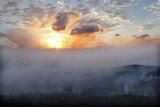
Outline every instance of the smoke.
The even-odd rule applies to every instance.
[[[136,46],[138,47],[108,48],[97,48],[89,49],[63,50],[55,51],[57,50],[49,51],[43,50],[9,49],[3,49],[1,52],[3,58],[4,68],[1,73],[2,94],[12,95],[31,94],[37,94],[48,93],[52,94],[61,93],[67,93],[69,92],[78,94],[85,93],[89,93],[93,95],[104,95],[108,93],[113,94],[121,94],[133,90],[136,85],[138,90],[139,88],[137,85],[140,82],[134,82],[139,80],[139,76],[123,77],[124,76],[113,77],[114,73],[110,68],[126,65],[136,64],[149,65],[159,65],[157,57],[158,57],[158,46]],[[153,92],[154,94],[154,90],[150,90],[150,88],[144,87],[142,91],[148,93]],[[129,89],[129,85],[134,87]],[[119,85],[123,82],[124,85]],[[142,90],[141,86],[140,90]]]

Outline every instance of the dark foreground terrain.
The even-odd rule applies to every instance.
[[[48,95],[32,96],[25,95],[22,97],[18,97],[17,95],[17,98],[12,96],[9,96],[9,98],[5,98],[1,99],[1,107],[20,107],[24,106],[31,107],[68,107],[82,107],[86,106],[91,107],[158,107],[158,100],[150,97],[147,97],[135,95],[122,95],[111,97],[100,97],[90,96],[72,95],[73,96],[63,95],[54,96]]]

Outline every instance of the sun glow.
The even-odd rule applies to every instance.
[[[68,35],[60,33],[54,32],[55,33],[50,33],[45,35],[45,42],[47,46],[47,47],[52,49],[53,48],[59,49],[62,48],[66,48],[69,40]]]

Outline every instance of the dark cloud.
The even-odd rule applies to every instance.
[[[119,34],[115,34],[116,38],[118,36],[122,36]]]
[[[145,34],[143,35],[139,35],[141,36],[136,37],[137,39],[149,37],[151,35]]]
[[[78,28],[72,29],[71,34],[73,35],[82,34],[86,34],[91,33],[100,32],[101,31],[102,33],[103,29],[102,29],[97,25],[84,25]]]
[[[78,17],[78,14],[73,12],[66,12],[64,13],[58,13],[56,16],[56,22],[52,24],[52,29],[57,31],[64,30],[66,29],[67,25],[69,22],[69,20],[70,16],[77,17]]]

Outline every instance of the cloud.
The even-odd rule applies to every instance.
[[[121,36],[120,34],[115,34],[116,37]]]
[[[41,3],[45,1],[46,0],[12,0],[18,3],[27,2],[32,2],[35,3],[33,2],[37,3]]]
[[[7,17],[1,21],[3,22],[7,21],[6,20],[10,22],[15,22],[17,21],[21,23],[19,24],[18,22],[18,24],[23,26],[27,23],[31,23],[32,22],[36,19],[43,21],[50,17],[57,12],[57,22],[53,23],[53,29],[56,30],[61,30],[65,29],[67,24],[70,24],[71,20],[67,17],[74,16],[74,15],[64,15],[70,12],[78,14],[82,16],[83,16],[82,20],[87,20],[88,22],[92,20],[97,20],[97,24],[106,25],[111,24],[115,25],[114,24],[120,25],[119,24],[131,22],[128,16],[128,14],[121,10],[117,9],[116,8],[109,5],[107,5],[106,0],[102,0],[101,2],[103,3],[99,3],[99,1],[91,0],[84,1],[80,0],[79,1],[75,0],[72,2],[60,0],[53,0],[56,2],[52,3],[48,3],[51,5],[47,5],[45,2],[45,0],[27,0],[29,1],[23,0],[14,0],[10,2],[5,2],[9,5],[12,2],[16,3],[18,5],[16,8],[12,8],[8,10],[7,11],[5,7],[2,8],[3,11],[0,13],[2,13],[0,17]],[[42,2],[45,3],[41,5],[37,4],[34,4],[38,2]],[[24,8],[23,5],[25,2],[26,6]],[[79,7],[77,6],[81,5],[81,7]],[[71,3],[75,3],[74,5]],[[68,18],[70,22],[68,22]],[[10,17],[11,15],[12,17],[12,18]],[[7,27],[8,29],[10,28],[8,27]],[[122,1],[125,2],[127,1]],[[106,4],[105,6],[103,5]]]
[[[131,35],[133,36],[129,35],[115,34],[115,35],[107,37],[106,39],[105,37],[106,45],[111,46],[119,47],[120,46],[124,47],[125,46],[134,46],[145,45],[149,44],[147,45],[157,44],[155,45],[160,45],[160,38],[158,36],[160,35],[153,37],[155,36],[148,35],[150,34],[136,35]]]
[[[159,24],[155,23],[148,23],[150,24],[146,24],[139,26],[138,27],[140,31],[144,31],[151,30],[159,26],[160,26]]]
[[[138,36],[127,36],[119,34],[115,34],[114,36],[110,36],[104,37],[104,42],[102,39],[98,38],[99,35],[96,36],[96,34],[102,33],[101,31],[102,27],[101,29],[98,25],[83,25],[83,26],[73,29],[71,33],[72,35],[76,35],[78,36],[74,36],[68,35],[68,36],[65,43],[68,44],[64,47],[67,48],[86,48],[99,47],[116,46],[114,47],[136,45],[151,44],[155,44],[159,45],[160,43],[160,39],[158,38],[153,38],[150,35],[146,34]],[[11,30],[7,35],[4,36],[8,38],[8,39],[16,44],[18,48],[29,49],[44,49],[48,48],[47,44],[45,37],[49,37],[46,35],[51,34],[55,34],[53,33],[55,32],[50,29],[49,31],[44,29],[13,29],[15,30]]]
[[[102,32],[103,30],[97,25],[84,25],[79,28],[75,28],[71,30],[71,35],[77,35],[84,34],[88,34],[98,32]]]
[[[137,39],[150,37],[150,35],[146,34],[142,35],[139,36],[135,38],[137,38]]]
[[[76,18],[80,16],[76,13],[72,12],[65,12],[63,13],[57,13],[56,18],[56,23],[55,21],[52,25],[52,29],[58,31],[65,30],[70,21],[75,19]]]
[[[112,6],[115,7],[127,7],[132,6],[135,2],[137,0],[106,0],[106,2],[107,4]]]
[[[159,46],[160,44],[160,38],[158,36],[160,35],[153,37],[155,36],[152,36],[148,34],[144,34],[142,35],[138,35],[132,36],[133,38],[131,41],[127,42],[127,45],[150,45],[148,44],[152,45],[150,44],[155,44]]]
[[[14,2],[8,2],[5,6],[4,4],[4,8],[15,7],[19,6],[18,5],[18,3],[13,1]]]
[[[33,29],[48,28],[52,28],[57,31],[61,31],[66,30],[64,32],[69,34],[70,33],[73,35],[77,35],[81,34],[82,35],[86,34],[87,35],[91,33],[93,37],[89,39],[89,38],[82,37],[76,38],[77,37],[74,38],[78,39],[72,42],[79,45],[76,46],[79,46],[81,44],[85,45],[89,40],[96,41],[97,43],[96,34],[101,33],[106,33],[114,30],[122,24],[131,22],[130,17],[126,12],[119,8],[127,7],[131,6],[135,4],[136,0],[102,0],[101,2],[98,0],[73,0],[73,2],[66,1],[62,0],[53,0],[57,2],[46,4],[47,2],[41,5],[37,4],[35,6],[35,2],[43,2],[43,0],[27,0],[29,1],[23,0],[12,0],[14,1],[8,2],[5,3],[11,6],[17,6],[10,2],[14,2],[15,2],[19,5],[16,9],[10,8],[12,9],[6,10],[3,6],[0,12],[1,23],[2,22],[5,24],[13,24],[17,23],[16,27],[18,26],[22,27],[26,27],[31,30]],[[19,44],[20,47],[26,47],[27,43],[23,43],[22,41],[26,39],[27,41],[35,41],[35,44],[31,42],[31,44],[32,44],[36,45],[33,47],[37,46],[37,41],[39,38],[36,40],[34,34],[29,31],[23,31],[27,34],[26,35],[22,34],[22,32],[20,29],[20,35],[25,36],[21,38],[16,36],[14,36],[20,39],[16,41],[18,45]],[[148,23],[150,24],[145,24],[141,26],[140,30],[149,30],[153,29],[159,25],[155,23]],[[120,35],[114,35],[118,37],[117,38],[117,39],[113,41],[122,41],[125,37],[122,39],[118,36]],[[26,5],[23,9],[23,3],[26,3]],[[75,43],[76,42],[83,41],[85,42]],[[30,37],[30,36],[33,36],[33,40]],[[31,35],[28,37],[27,36],[27,35]],[[29,47],[32,47],[30,44]],[[81,5],[81,7],[77,6]],[[39,35],[39,33],[36,34]],[[75,3],[74,5],[72,4]]]
[[[43,19],[46,15],[45,9],[41,7],[37,6],[36,6],[32,4],[32,5],[29,6],[29,7],[22,9],[24,13],[23,13],[22,17],[28,19],[26,20],[31,21],[36,18],[41,19]]]
[[[45,10],[47,15],[50,16],[52,16],[55,12],[56,14],[55,6],[54,8],[53,4],[49,4],[51,3],[44,5],[46,6]]]
[[[51,30],[53,29],[49,29],[49,30],[44,28],[40,29],[32,29],[28,28],[24,29],[20,28],[17,28],[10,30],[6,36],[10,41],[14,42],[17,46],[17,48],[29,50],[27,49],[49,49],[47,40],[52,37],[51,35],[53,35],[53,39],[54,38],[54,34],[56,31]],[[68,34],[63,38],[65,42],[62,43],[64,44],[63,48],[90,48],[95,47],[102,46],[105,45],[101,43],[104,43],[94,35],[86,36],[87,35],[76,36],[72,36]],[[63,36],[63,33],[62,34]]]
[[[0,5],[2,5],[2,9],[0,11],[0,16],[2,23],[3,21],[5,25],[6,24],[5,22],[7,21],[12,23],[16,23],[18,24],[16,25],[20,27],[25,26],[26,23],[29,23],[36,19],[36,18],[40,20],[44,20],[47,17],[49,17],[55,13],[54,8],[52,7],[46,7],[38,4],[34,5],[36,4],[34,3],[39,1],[31,0],[13,0],[10,2],[5,2],[1,4]],[[13,27],[11,26],[7,28],[10,30],[9,28]],[[25,4],[25,6],[22,5]],[[19,26],[21,24],[22,26]],[[11,7],[13,8],[10,8]]]
[[[117,47],[122,46],[127,46],[128,45],[127,42],[131,41],[133,38],[132,37],[119,34],[115,34],[115,35],[107,37],[106,39],[105,37],[106,42],[108,46],[113,46]]]
[[[119,23],[117,24],[125,23],[129,23],[130,21],[128,15],[129,14],[127,14],[123,11],[117,11],[113,9],[103,9],[103,6],[102,8],[100,7],[98,8],[94,7],[88,10],[90,11],[84,16],[89,19],[95,18],[100,20],[99,21],[103,22],[101,23],[107,23],[105,22],[109,23],[107,22],[112,23]]]
[[[104,29],[100,29],[104,31],[101,33],[105,33],[115,30],[117,28],[121,27],[119,23],[113,23],[107,22],[109,23],[104,23],[100,20],[96,18],[90,19],[89,20],[86,16],[85,19],[83,16],[82,18],[76,21],[76,23],[73,23],[76,25],[71,28],[73,28],[77,26],[80,27],[84,25],[99,25]]]
[[[156,2],[154,2],[154,3],[144,7],[144,9],[150,12],[155,15],[160,16],[160,0],[156,0]]]
[[[40,3],[41,3],[45,1],[46,0],[35,0]]]

